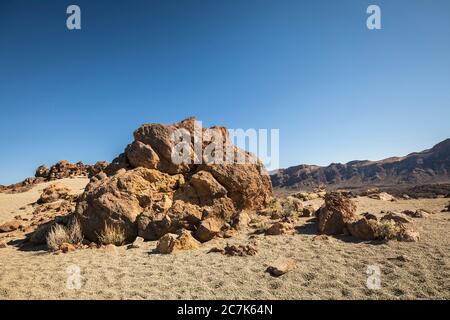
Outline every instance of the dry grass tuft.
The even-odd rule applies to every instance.
[[[63,243],[67,243],[76,245],[81,244],[84,238],[81,229],[80,225],[77,219],[73,218],[69,223],[67,227],[59,224],[55,224],[48,233],[46,237],[46,241],[48,249],[52,251],[56,251],[60,249],[60,248]]]
[[[64,226],[57,224],[51,228],[51,229],[46,238],[47,246],[51,251],[57,251],[63,243],[69,243],[69,236],[67,232],[67,230]]]
[[[123,230],[119,227],[117,226],[109,225],[105,224],[104,230],[98,236],[100,242],[105,245],[112,244],[119,246],[123,244],[125,240],[125,234]]]
[[[81,244],[84,239],[84,238],[79,221],[75,218],[74,218],[69,222],[68,226],[67,231],[69,238],[69,240],[71,244]]]

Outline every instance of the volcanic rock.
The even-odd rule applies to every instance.
[[[334,193],[328,193],[325,197],[325,203],[319,210],[318,215],[319,223],[318,227],[321,234],[336,235],[345,233],[347,223],[353,222],[356,218],[355,214],[356,208],[355,204],[349,199],[338,193],[332,192]]]

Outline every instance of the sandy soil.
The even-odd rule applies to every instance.
[[[0,250],[0,299],[450,299],[450,213],[440,213],[448,199],[401,200],[396,202],[388,202],[363,198],[357,198],[359,213],[368,211],[377,214],[382,210],[426,209],[437,213],[427,218],[414,220],[414,226],[422,235],[419,243],[384,242],[355,242],[349,237],[332,238],[328,241],[311,241],[316,232],[315,223],[306,218],[301,219],[297,232],[293,235],[275,236],[258,235],[249,240],[249,233],[242,232],[232,239],[216,239],[204,245],[198,250],[168,255],[153,254],[157,242],[147,242],[139,249],[118,248],[116,253],[109,253],[102,249],[87,249],[65,254],[51,254],[45,251],[21,251],[13,245]],[[35,201],[45,185],[41,185],[25,194],[9,195],[0,194],[0,224],[19,214],[26,215],[29,209],[19,210],[24,206]],[[227,243],[247,244],[251,241],[257,242],[258,254],[250,257],[230,257],[215,253],[206,253],[214,246],[222,247]],[[265,272],[267,264],[278,257],[294,258],[298,263],[298,268],[276,279]],[[381,271],[381,290],[369,290],[366,285],[367,277],[366,271],[369,265],[378,265]],[[67,281],[70,276],[66,269],[73,264],[80,268],[81,289],[68,289]],[[67,179],[62,182],[69,187],[80,191],[86,183],[86,179]],[[403,256],[408,261],[404,262],[398,256]]]

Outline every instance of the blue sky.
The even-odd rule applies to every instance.
[[[450,136],[450,0],[342,1],[235,0],[63,1],[39,1],[1,0],[0,8],[0,184],[12,183],[34,174],[34,169],[41,164],[51,164],[61,159],[90,163],[100,160],[112,160],[132,139],[132,131],[144,122],[170,123],[194,115],[206,125],[220,124],[232,128],[280,128],[280,166],[285,167],[302,163],[326,165],[332,162],[345,162],[356,159],[379,159],[425,149]],[[80,5],[82,13],[82,31],[69,31],[66,27],[66,7],[71,4]],[[382,9],[382,30],[370,31],[366,28],[366,7],[377,3]]]

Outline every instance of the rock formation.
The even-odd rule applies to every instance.
[[[193,117],[172,125],[146,124],[134,131],[134,141],[126,147],[124,153],[120,155],[102,172],[92,178],[78,204],[76,211],[86,238],[92,241],[97,241],[98,235],[106,225],[114,225],[123,230],[127,242],[132,242],[138,235],[148,240],[156,240],[168,233],[175,233],[181,229],[190,230],[199,241],[208,241],[217,234],[225,224],[231,224],[236,215],[243,210],[259,210],[267,205],[272,195],[270,176],[262,174],[265,167],[258,161],[244,163],[226,162],[231,152],[235,159],[241,156],[248,160],[254,160],[253,156],[232,145],[226,129],[222,127],[214,127],[200,130],[202,135],[215,137],[209,141],[201,140],[199,145],[196,139],[196,122]],[[189,135],[189,139],[184,142],[183,147],[189,156],[188,160],[180,163],[172,160],[173,153],[179,146],[173,138],[179,132]],[[200,154],[200,159],[195,151],[198,146],[203,150],[210,150],[216,162],[208,161],[207,154]]]
[[[339,193],[334,192],[326,194],[325,199],[325,204],[319,209],[318,216],[319,222],[318,227],[321,234],[333,235],[337,235],[345,233],[346,229],[346,225],[356,219],[355,213],[356,207],[352,201]]]

